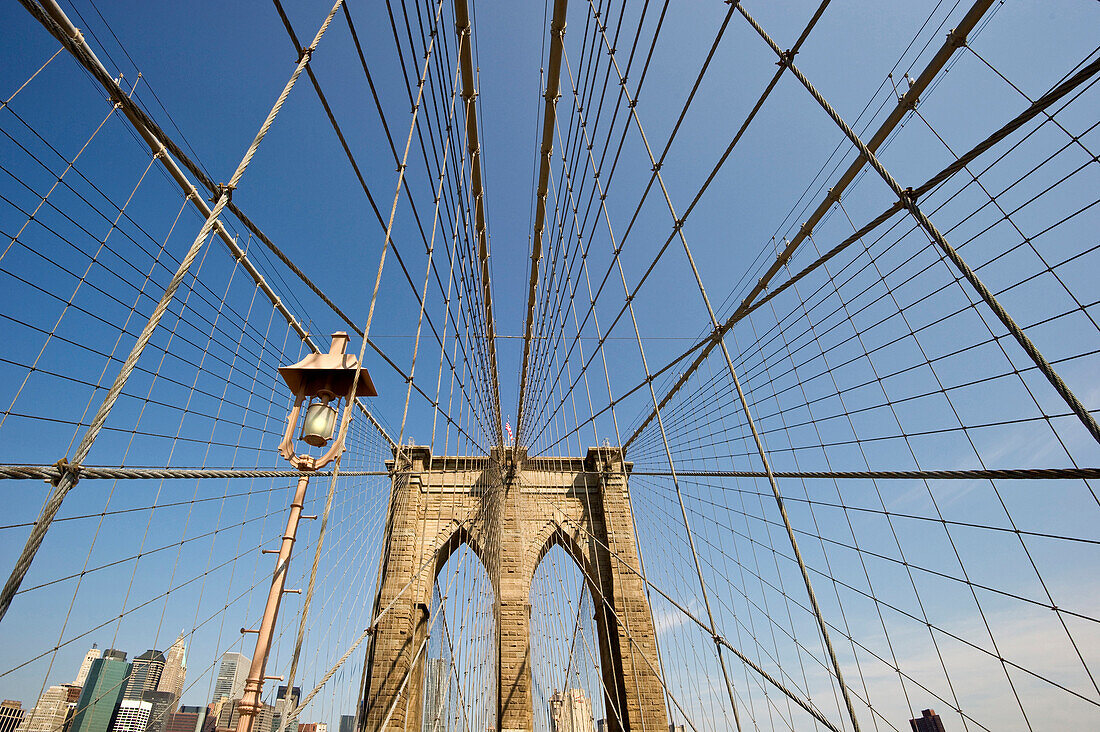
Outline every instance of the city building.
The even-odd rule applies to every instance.
[[[146,728],[147,732],[164,732],[169,716],[174,710],[177,698],[174,694],[164,691],[147,690],[142,694],[141,701],[149,703],[151,707],[150,717]]]
[[[35,706],[25,714],[22,724],[18,732],[63,732],[75,711],[77,701],[81,693],[81,686],[66,684],[48,687],[40,696]]]
[[[152,705],[145,701],[124,698],[120,702],[111,725],[111,732],[145,732],[148,725],[152,710]]]
[[[71,732],[108,732],[116,709],[122,698],[131,667],[125,660],[125,653],[108,648],[101,658],[93,660],[86,680],[77,703],[77,709],[72,723]]]
[[[355,732],[355,715],[341,715],[339,725],[339,732]]]
[[[301,696],[301,687],[294,687],[288,700],[287,695],[287,687],[284,685],[277,688],[276,699],[274,707],[275,711],[274,718],[275,732],[279,732],[284,724],[284,718],[287,720],[287,732],[301,732],[301,727],[296,720],[287,719],[293,712],[300,702]]]
[[[214,686],[213,701],[223,699],[236,700],[242,697],[251,660],[242,654],[234,652],[226,652],[222,657],[218,675]]]
[[[606,718],[602,718],[596,721],[596,728],[597,732],[608,732],[608,724]]]
[[[594,732],[595,728],[591,703],[584,691],[580,689],[571,689],[563,693],[555,690],[550,700],[550,710],[551,732]]]
[[[444,705],[447,688],[448,671],[444,659],[427,659],[425,668],[424,687],[425,691],[422,727],[423,732],[442,732],[444,725]]]
[[[170,714],[164,732],[214,732],[215,726],[215,720],[213,716],[208,714],[208,708],[199,706],[181,706],[178,711]]]
[[[182,631],[176,640],[165,654],[166,661],[156,690],[160,692],[167,692],[173,694],[177,701],[181,697],[185,683],[186,675],[186,654],[185,635]]]
[[[85,682],[92,663],[96,659],[101,657],[101,651],[98,649],[97,644],[93,643],[92,647],[86,654],[82,662],[75,680],[73,683],[77,686],[83,686]]]
[[[239,718],[238,704],[241,700],[235,699],[220,706],[215,722],[217,730],[227,730],[232,732],[236,730]],[[254,718],[252,727],[253,732],[272,732],[275,728],[275,708],[271,705],[264,703]]]
[[[12,700],[4,700],[0,705],[0,732],[15,732],[22,722],[25,716],[25,712],[20,701]]]
[[[922,717],[910,720],[910,724],[913,732],[945,732],[945,728],[941,719],[932,709],[922,710]]]
[[[669,732],[685,732],[685,726],[683,725],[669,724]]]
[[[140,701],[145,691],[156,691],[166,662],[165,656],[159,651],[151,649],[133,659],[131,666],[131,671],[123,695],[124,699],[129,700]]]

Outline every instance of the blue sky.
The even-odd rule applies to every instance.
[[[808,561],[821,572],[819,596],[838,627],[867,627],[868,652],[847,647],[877,707],[904,723],[907,703],[870,651],[885,654],[881,624],[932,693],[946,696],[940,656],[973,718],[994,729],[1026,728],[1005,681],[1019,684],[1033,726],[1047,714],[1083,727],[1100,716],[1085,670],[1095,663],[1095,621],[1053,616],[1046,598],[1085,616],[1096,616],[1096,499],[1084,481],[829,483],[783,483]],[[778,470],[1094,466],[1100,451],[1022,353],[995,321],[908,220],[897,217],[873,235],[737,326],[726,340]],[[215,613],[221,633],[203,625],[191,657],[206,667],[258,610],[264,565],[246,548],[278,534],[286,501],[279,483],[113,487],[85,483],[67,500],[63,516],[112,515],[58,524],[28,580],[41,583],[79,573],[82,562],[105,567],[78,587],[74,578],[26,595],[0,630],[0,645],[30,658],[74,631],[61,631],[70,601],[81,628],[136,604],[118,593],[132,582],[141,601],[217,556],[242,555],[200,584],[241,600],[219,615],[208,597],[127,616],[117,642],[134,655]],[[42,345],[108,223],[62,186],[45,220],[88,252],[79,256],[33,226],[4,259],[0,310],[14,334],[4,345],[4,462],[48,464],[67,452],[96,381],[114,375],[103,354],[129,346],[117,329],[126,319],[144,271],[161,287],[168,277],[123,231],[150,250],[172,230],[169,251],[182,253],[201,224],[176,193],[154,167],[88,279],[57,325],[57,335],[98,348],[95,356],[59,338]],[[1037,125],[1028,126],[972,166],[1011,217],[1007,222],[965,173],[921,202],[1090,409],[1098,409],[1095,209],[1100,172],[1065,131],[1096,152],[1097,94],[1090,89],[1032,136],[997,159]],[[185,318],[172,314],[153,342],[187,354],[190,364],[151,353],[134,379],[89,461],[98,464],[272,466],[286,401],[273,369],[304,354],[217,245],[208,250]],[[274,7],[259,3],[75,3],[64,3],[112,73],[121,73],[151,115],[219,181],[228,180],[297,58]],[[795,80],[786,75],[692,214],[685,233],[719,319],[728,316],[853,155],[838,129]],[[497,334],[502,409],[514,428],[524,325],[548,9],[534,3],[487,3],[474,6],[481,132]],[[357,322],[365,320],[383,235],[306,77],[302,77],[232,199]],[[998,4],[970,43],[959,55],[879,156],[903,186],[920,184],[990,132],[1021,111],[1038,96],[1095,50],[1096,4],[1018,1]],[[701,479],[681,484],[693,526],[703,538],[704,578],[717,592],[719,625],[731,636],[762,622],[787,669],[821,652],[810,617],[797,608],[801,581],[783,557],[748,555],[785,546],[765,482]],[[923,68],[967,3],[832,3],[796,59],[799,66],[861,135],[875,128],[910,74]],[[61,170],[46,142],[71,157],[110,111],[102,92],[64,52],[1,113],[5,175],[0,229],[12,236],[54,180],[19,144]],[[683,211],[775,70],[775,54],[735,15],[661,171],[675,206]],[[341,490],[324,609],[356,607],[318,643],[306,677],[317,678],[355,636],[373,587],[386,481],[362,478]],[[760,468],[720,355],[715,354],[663,413],[680,470]],[[655,150],[663,145],[729,6],[715,3],[677,3],[665,17],[636,110]],[[388,215],[397,176],[344,19],[339,15],[311,62],[381,210]],[[678,240],[632,303],[651,371],[683,351],[708,328],[707,316]],[[652,167],[632,126],[606,204],[631,288],[671,233],[672,220],[656,189],[623,239]],[[662,533],[681,518],[667,477],[635,480],[635,518],[656,540],[646,552],[655,582],[699,612],[698,586],[681,537]],[[645,378],[628,316],[591,369],[558,422],[550,422],[533,449],[544,449],[609,401]],[[117,114],[82,154],[75,189],[94,199],[93,184],[121,205],[150,161]],[[378,3],[352,3],[352,13],[398,150],[411,120],[388,18]],[[55,52],[57,43],[15,2],[0,7],[2,96],[7,97]],[[794,272],[894,202],[882,180],[866,171],[791,262]],[[410,363],[419,308],[391,251],[371,335],[403,369]],[[90,641],[111,645],[104,630],[1,680],[3,695],[32,701],[41,684],[67,681]],[[341,323],[254,241],[248,252],[321,342]],[[1089,697],[1086,703],[960,644],[934,648],[918,617],[986,649],[991,645],[975,605],[987,612],[1004,655]],[[0,530],[1,556],[14,558],[43,497],[41,483],[10,485],[11,527]],[[366,363],[380,392],[371,407],[395,437],[402,429],[405,381],[371,354]],[[792,44],[816,6],[804,2],[747,6],[784,48]],[[671,658],[688,665],[703,636],[662,600],[653,603]],[[418,227],[403,195],[392,238],[418,288],[426,265]],[[574,74],[582,67],[588,5],[575,1],[569,10],[566,55]],[[660,435],[651,424],[630,454],[638,470],[668,470]],[[415,147],[408,174],[424,228],[431,227],[430,181]],[[574,454],[616,433],[608,414],[551,450]],[[384,451],[359,422],[347,463],[379,470]],[[432,410],[413,393],[403,435],[424,445],[433,433]],[[611,265],[611,240],[602,220],[593,230],[588,267],[595,285]],[[327,7],[288,1],[286,9],[301,39],[311,37]],[[621,440],[653,406],[643,389],[616,408]],[[425,335],[416,382],[434,395],[441,355]],[[617,269],[596,309],[603,330],[624,303]],[[357,671],[350,669],[322,713],[333,713],[353,696]],[[167,545],[175,535],[191,542],[138,561],[135,546]],[[816,698],[829,683],[820,668],[798,683]],[[567,77],[558,113],[563,125],[577,117]],[[435,451],[478,452],[451,431]],[[154,502],[207,498],[208,502],[122,513]],[[641,8],[629,2],[621,63]],[[442,328],[442,294],[429,288],[429,313]],[[884,611],[856,590],[870,586],[895,609]],[[585,359],[596,345],[591,320],[580,339]],[[717,714],[707,694],[694,707],[702,717]],[[641,38],[652,38],[658,10],[649,10]],[[930,570],[910,580],[900,557]],[[39,367],[70,379],[27,372],[41,348]],[[593,185],[582,157],[575,185]],[[1031,537],[990,529],[1011,523]],[[563,386],[579,376],[576,353]],[[781,640],[785,626],[805,650]],[[232,515],[252,522],[229,532]],[[1085,663],[1065,643],[1077,638]],[[184,700],[202,702],[201,683]],[[309,548],[294,571],[308,572]],[[951,579],[964,574],[983,592]],[[576,316],[588,306],[583,283]]]

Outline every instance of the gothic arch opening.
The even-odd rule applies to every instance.
[[[489,575],[480,557],[480,547],[460,528],[442,546],[438,556],[428,611],[428,635],[422,678],[421,705],[422,731],[427,732],[461,729],[496,729],[497,715],[495,700],[497,657],[495,616],[494,609],[496,597]]]
[[[531,656],[533,719],[535,732],[581,732],[593,729],[596,721],[609,714],[601,664],[601,631],[596,621],[596,609],[589,581],[581,565],[566,548],[567,544],[555,534],[542,551],[531,582],[530,652]]]

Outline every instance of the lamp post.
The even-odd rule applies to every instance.
[[[340,431],[333,440],[341,399],[346,410],[357,396],[376,396],[377,392],[366,369],[359,369],[359,379],[355,378],[358,365],[357,359],[345,352],[350,337],[344,332],[332,333],[329,353],[311,354],[294,365],[282,367],[278,370],[295,398],[278,452],[302,473],[298,481],[280,548],[263,552],[279,554],[262,620],[258,630],[241,629],[242,633],[253,632],[257,634],[255,651],[238,709],[236,732],[252,732],[253,722],[262,709],[262,689],[264,680],[280,678],[264,676],[282,595],[287,593],[285,583],[297,530],[302,515],[309,474],[327,465],[341,455],[344,449],[348,420],[343,423]],[[325,447],[331,441],[327,450],[318,457],[297,453],[295,447],[295,431],[299,440],[313,447]],[[298,430],[304,404],[305,417]],[[292,690],[288,690],[286,698],[291,699]]]

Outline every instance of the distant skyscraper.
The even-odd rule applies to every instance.
[[[564,693],[555,691],[550,700],[551,732],[594,732],[594,723],[591,703],[583,689],[571,689]]]
[[[25,716],[18,732],[57,732],[63,729],[73,710],[80,693],[81,687],[67,684],[50,687],[40,695],[36,704]]]
[[[152,703],[133,699],[123,699],[118,706],[113,723],[111,725],[111,732],[145,732],[149,722],[152,710]]]
[[[216,719],[211,716],[209,707],[180,707],[178,711],[168,715],[168,723],[164,732],[215,732]]]
[[[242,654],[234,652],[228,652],[223,654],[218,675],[214,688],[213,701],[224,698],[232,700],[238,699],[242,696],[251,660]]]
[[[167,725],[169,715],[174,711],[177,697],[169,692],[147,690],[142,695],[141,701],[151,703],[151,710],[149,720],[146,728],[147,732],[164,732]]]
[[[340,715],[339,732],[355,732],[355,715]]]
[[[207,707],[193,706],[181,706],[178,712],[172,713],[169,717],[166,732],[213,732],[215,728],[215,719],[209,715]]]
[[[195,732],[201,712],[184,712],[181,707],[181,711],[170,714],[166,726],[165,732]]]
[[[123,699],[140,701],[145,691],[156,691],[165,665],[165,656],[159,651],[151,649],[133,659],[131,670],[123,695]]]
[[[186,654],[185,635],[182,631],[177,639],[165,654],[165,664],[156,691],[173,693],[177,700],[181,697],[186,677]]]
[[[91,665],[86,682],[77,703],[77,709],[70,732],[108,732],[116,708],[121,700],[130,671],[130,664],[126,662],[124,653],[109,648],[102,658],[95,659]]]
[[[444,701],[447,688],[446,682],[448,670],[443,659],[428,659],[425,671],[425,686],[424,707],[422,721],[422,732],[441,732],[444,727]]]
[[[216,722],[217,729],[236,730],[239,718],[238,700],[234,700],[220,707]],[[253,721],[252,732],[271,732],[274,728],[275,711],[273,706],[268,704],[262,704]]]
[[[910,720],[910,724],[913,732],[945,732],[945,728],[939,716],[931,709],[922,710],[922,717]]]
[[[274,708],[274,731],[278,732],[283,728],[284,718],[291,714],[298,705],[301,697],[301,687],[294,687],[288,700],[287,695],[287,686],[278,686]],[[286,726],[287,732],[301,732],[301,727],[296,720],[289,720]]]
[[[82,687],[86,679],[93,660],[101,657],[101,653],[94,642],[92,648],[88,651],[83,660],[80,667],[74,684]]]
[[[0,705],[0,732],[15,732],[15,730],[23,721],[25,714],[20,701],[10,700],[4,700]]]

